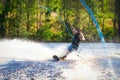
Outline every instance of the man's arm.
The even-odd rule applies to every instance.
[[[79,39],[83,41],[85,40],[85,38],[82,32],[80,32]]]
[[[72,26],[70,26],[70,28],[75,35],[76,31],[74,27]]]

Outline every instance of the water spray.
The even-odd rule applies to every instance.
[[[105,40],[103,35],[101,31],[98,23],[92,11],[89,7],[84,0],[80,0],[80,1],[84,7],[85,7],[89,14],[92,19],[92,20],[96,26],[96,28],[98,32],[98,34],[100,38],[102,43],[105,43]]]
[[[91,17],[93,22],[95,23],[96,27],[97,30],[102,43],[105,43],[105,40],[103,35],[101,31],[98,23],[92,11],[89,7],[84,0],[80,0],[80,1],[82,4],[86,9]],[[108,60],[108,64],[111,68],[112,69],[111,73],[114,77],[112,80],[118,79],[117,78],[115,71],[114,73],[112,62],[110,58]],[[105,46],[105,45],[104,44],[104,46]]]

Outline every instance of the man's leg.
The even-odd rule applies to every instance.
[[[67,53],[63,56],[59,58],[62,59],[63,59],[67,57],[67,56],[70,52],[68,50]]]
[[[66,58],[68,54],[72,52],[73,48],[72,43],[68,48],[68,50],[64,56],[60,57],[60,59],[62,59]]]

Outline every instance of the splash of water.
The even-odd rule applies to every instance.
[[[84,0],[80,0],[80,1],[84,7],[85,7],[89,14],[96,26],[96,28],[98,32],[98,34],[100,38],[102,43],[105,43],[105,40],[103,35],[101,31],[98,23],[92,11],[89,7]]]
[[[68,69],[64,70],[64,71],[63,75],[66,76],[66,80],[97,80],[97,76],[98,76],[96,71],[95,71],[92,69],[91,68],[89,65],[85,64],[80,64],[76,66],[75,67],[75,68],[71,70],[66,70]]]
[[[62,52],[63,53],[66,53],[64,52],[66,49],[68,44],[63,43],[57,44],[53,43],[55,44],[51,45],[44,43],[32,42],[34,41],[21,40],[17,39],[9,40],[5,39],[7,40],[1,40],[0,43],[0,58],[4,58],[5,59],[7,58],[8,61],[10,61],[9,58],[13,58],[23,60],[21,59],[25,60],[23,59],[27,60],[25,59],[32,60],[40,60],[40,61],[44,60],[51,59],[51,56],[54,54],[56,54],[60,56]],[[69,69],[63,70],[63,74],[62,74],[66,79],[71,80],[87,80],[88,78],[89,77],[89,79],[95,80],[96,78],[96,74],[91,68],[88,64],[82,64],[79,57],[77,57],[75,53],[77,52],[73,52],[73,54],[70,54],[68,57],[68,59],[73,59],[78,60],[74,66],[73,64],[74,68],[73,69]],[[86,78],[85,74],[88,73],[88,75],[93,74],[91,75]],[[69,77],[73,74],[75,75],[73,77]],[[64,61],[63,64],[60,66],[64,66]],[[52,46],[55,45],[55,47]],[[67,74],[70,73],[69,75]]]
[[[81,49],[79,53],[79,57],[75,54],[78,52],[73,52],[69,55],[68,55],[67,59],[70,60],[74,60],[76,61],[75,64],[72,64],[73,68],[74,69],[63,69],[62,75],[66,77],[66,80],[97,80],[97,77],[101,75],[98,70],[94,70],[92,69],[94,68],[98,68],[100,66],[94,67],[93,68],[91,67],[91,63],[95,63],[90,60],[95,59],[104,58],[108,61],[108,65],[110,68],[111,72],[109,71],[114,77],[110,79],[116,78],[117,76],[114,70],[115,65],[110,64],[114,62],[109,62],[111,57],[116,57],[117,56],[119,58],[119,56],[118,56],[114,54],[116,52],[116,48],[117,48],[118,53],[120,51],[119,47],[120,45],[116,46],[118,47],[115,46],[115,44],[105,44],[106,48],[103,47],[103,44],[97,43],[93,44],[95,43],[90,44],[88,43],[81,43],[79,47],[79,49]],[[31,60],[37,60],[41,61],[51,59],[52,55],[54,54],[61,55],[61,53],[65,53],[65,51],[67,47],[69,44],[67,43],[52,43],[52,45],[48,43],[42,43],[36,42],[25,40],[21,40],[17,39],[9,40],[5,39],[7,40],[1,40],[0,43],[0,59],[3,58],[5,61],[7,57],[8,61],[10,61],[9,58],[21,59],[22,60],[26,59]],[[58,65],[55,65],[58,67],[65,66],[64,63],[65,62],[60,62],[62,64]],[[0,64],[2,64],[1,61],[0,62]],[[47,62],[48,64],[50,63],[48,62]],[[104,66],[103,67],[104,69]]]
[[[51,59],[49,58],[53,55],[53,51],[49,48],[45,47],[44,44],[41,44],[36,42],[24,40],[15,39],[11,40],[7,40],[7,39],[5,40],[1,40],[0,43],[0,58],[14,58],[23,59],[38,60],[42,60]]]

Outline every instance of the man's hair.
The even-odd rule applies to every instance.
[[[78,27],[75,29],[80,29],[78,30],[83,31]]]
[[[78,26],[76,29],[80,29]]]

